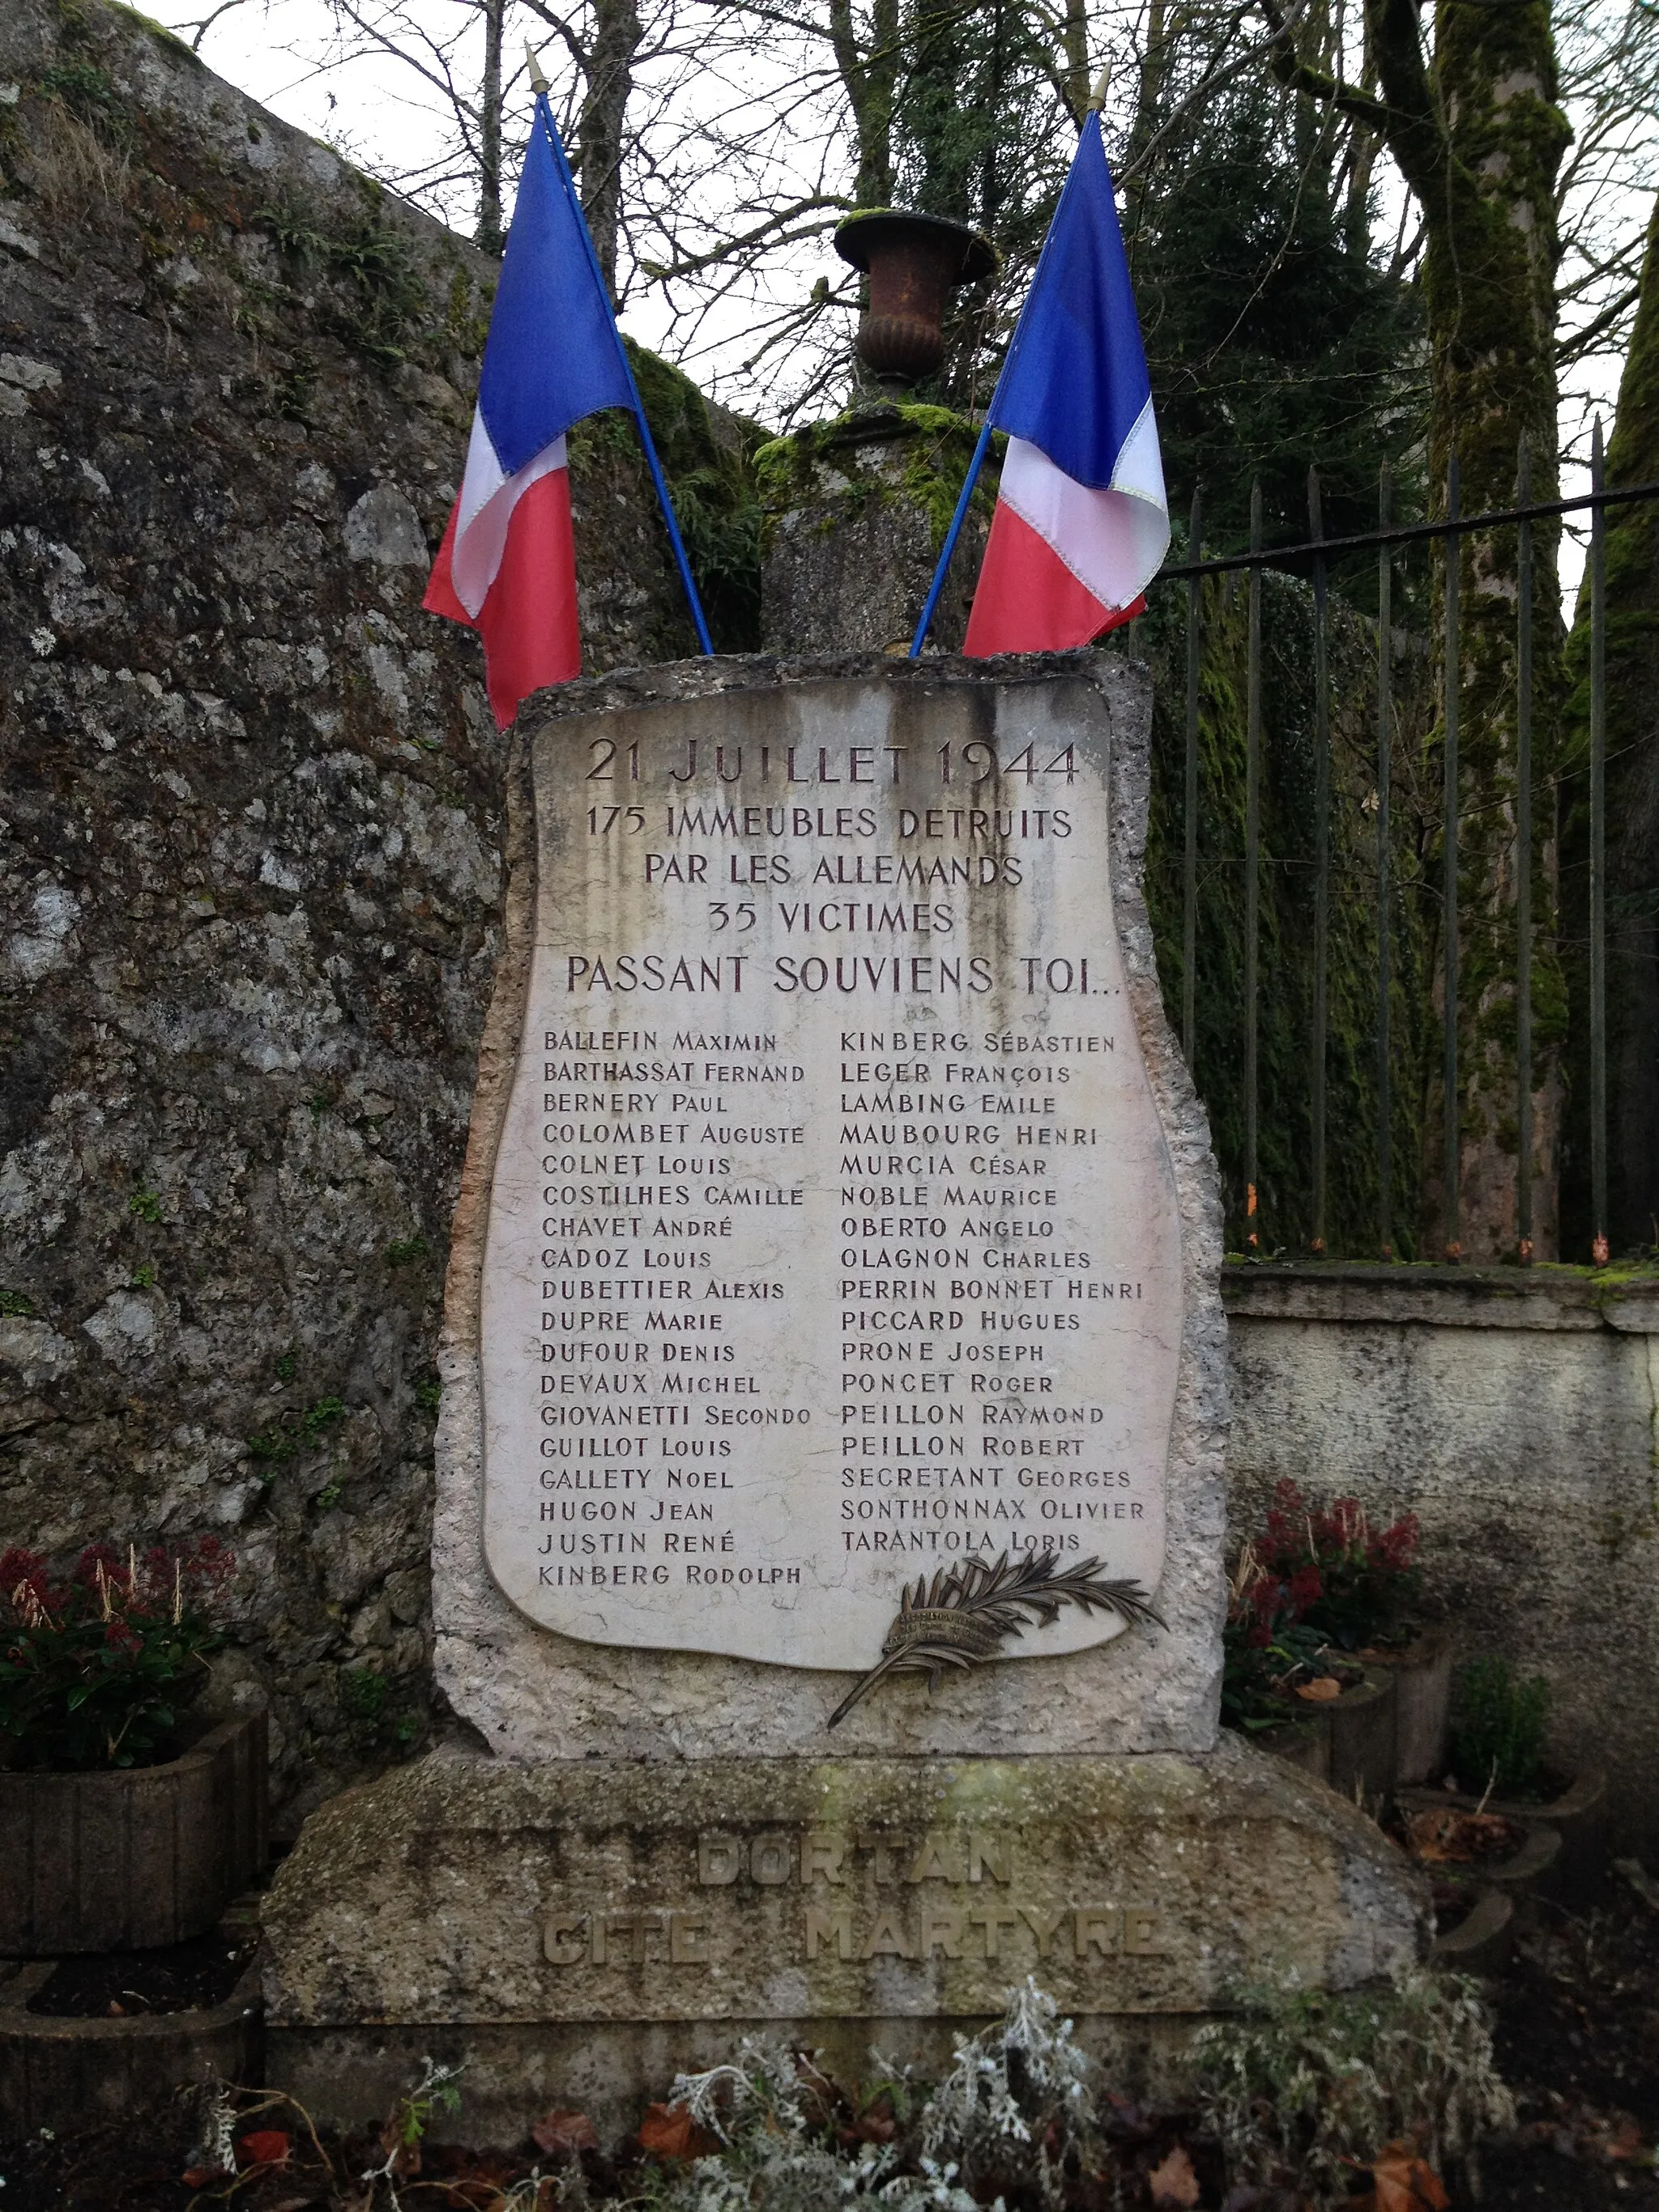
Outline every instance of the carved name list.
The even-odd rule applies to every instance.
[[[492,1188],[483,1285],[486,1555],[501,1589],[533,1620],[580,1638],[837,1669],[870,1664],[908,1581],[965,1559],[1048,1549],[1157,1588],[1164,1552],[1163,1493],[1182,1316],[1172,1172],[1126,991],[1109,861],[1109,730],[1100,695],[1081,683],[999,692],[994,715],[945,696],[923,713],[835,685],[689,702],[564,722],[538,747],[538,899],[526,1016]],[[1120,1632],[1115,1616],[1072,1610],[1009,1651],[1078,1650]]]

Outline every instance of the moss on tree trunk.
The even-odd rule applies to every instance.
[[[1659,503],[1610,509],[1606,536],[1606,678],[1609,1233],[1615,1252],[1659,1243]],[[1620,384],[1615,424],[1607,455],[1607,482],[1613,487],[1659,482],[1659,204],[1656,201],[1648,234],[1635,324]],[[1582,591],[1566,656],[1570,682],[1564,749],[1564,939],[1577,949],[1588,944],[1589,598]],[[1576,950],[1571,969],[1573,1019],[1568,1054],[1571,1089],[1563,1168],[1563,1213],[1571,1257],[1584,1257],[1590,1239],[1588,957]]]
[[[1547,0],[1493,7],[1440,0],[1431,58],[1425,53],[1420,15],[1411,0],[1367,0],[1366,19],[1379,93],[1340,82],[1297,50],[1293,32],[1282,28],[1277,64],[1284,79],[1331,101],[1386,140],[1420,209],[1425,227],[1423,288],[1431,356],[1431,473],[1441,503],[1453,452],[1460,463],[1462,513],[1512,506],[1521,436],[1531,444],[1534,498],[1555,493],[1557,174],[1571,131],[1558,105],[1554,47]],[[1498,1256],[1516,1245],[1516,994],[1518,939],[1515,903],[1517,534],[1512,527],[1465,536],[1461,549],[1459,1049],[1463,1249],[1471,1256]],[[1565,1000],[1553,936],[1554,840],[1547,808],[1534,805],[1534,1237],[1540,1257],[1553,1254]],[[1534,531],[1534,787],[1547,790],[1559,728],[1562,641],[1554,528]],[[1443,1197],[1438,1068],[1429,1073],[1425,1113],[1425,1243],[1437,1249]],[[1443,728],[1430,738],[1431,760],[1443,763]]]

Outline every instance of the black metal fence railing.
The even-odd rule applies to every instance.
[[[1439,1061],[1443,1123],[1438,1241],[1444,1257],[1460,1259],[1463,1244],[1460,1043],[1462,943],[1458,875],[1465,805],[1459,716],[1467,707],[1459,543],[1471,534],[1516,530],[1514,655],[1514,816],[1510,878],[1516,915],[1513,1050],[1516,1251],[1524,1263],[1534,1252],[1534,526],[1588,513],[1588,1056],[1590,1250],[1598,1266],[1608,1260],[1607,756],[1607,515],[1610,509],[1659,500],[1659,483],[1607,489],[1599,423],[1593,441],[1590,491],[1579,497],[1534,502],[1526,441],[1521,447],[1515,507],[1466,515],[1453,459],[1440,517],[1395,525],[1389,470],[1382,471],[1376,531],[1326,538],[1316,471],[1310,471],[1310,537],[1298,545],[1264,547],[1260,483],[1253,487],[1248,550],[1165,566],[1157,581],[1186,588],[1184,808],[1181,854],[1182,1037],[1191,1066],[1198,1030],[1201,698],[1206,652],[1205,580],[1243,576],[1248,586],[1243,725],[1242,1166],[1244,1249],[1261,1254],[1261,808],[1263,783],[1262,575],[1269,568],[1307,574],[1313,594],[1312,981],[1309,998],[1310,1251],[1327,1252],[1328,1200],[1328,1064],[1332,849],[1331,693],[1326,632],[1333,566],[1358,554],[1376,555],[1375,834],[1375,1065],[1376,1252],[1392,1258],[1396,1243],[1391,1020],[1396,893],[1392,803],[1395,696],[1393,594],[1396,562],[1407,548],[1425,546],[1437,564],[1441,617]],[[1188,547],[1202,550],[1202,507],[1194,494]]]

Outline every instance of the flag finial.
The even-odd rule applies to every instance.
[[[550,82],[542,71],[535,49],[526,40],[525,48],[529,80],[532,93],[538,96],[544,95],[550,88]]]
[[[1111,71],[1109,58],[1103,66],[1095,82],[1087,106],[1087,112],[1098,113],[1103,109],[1109,91]]]

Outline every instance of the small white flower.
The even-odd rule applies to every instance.
[[[30,642],[35,653],[43,659],[50,656],[55,648],[57,640],[53,631],[43,626],[36,629],[31,635]]]

